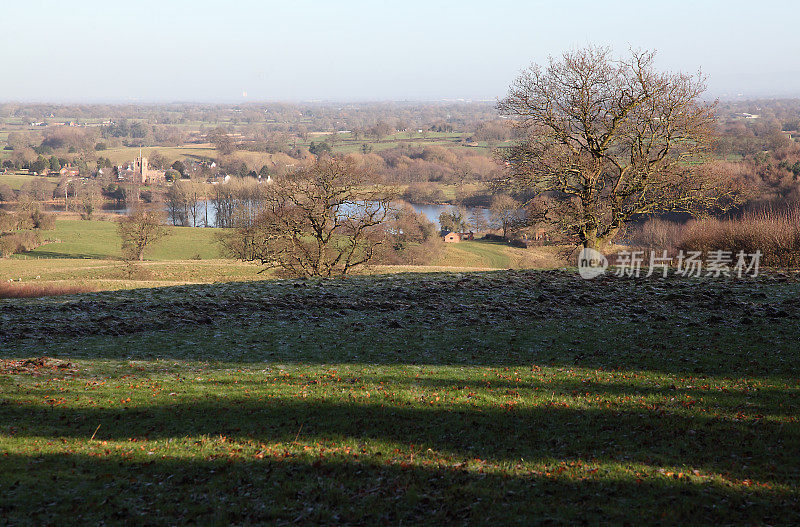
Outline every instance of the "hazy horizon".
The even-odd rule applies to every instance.
[[[502,0],[492,3],[465,1],[424,2],[411,0],[398,4],[358,1],[285,3],[244,1],[224,3],[210,0],[161,2],[146,0],[129,5],[83,0],[68,3],[42,0],[4,6],[7,23],[0,37],[0,46],[7,51],[0,75],[0,102],[140,104],[151,103],[327,103],[425,101],[492,101],[503,96],[512,80],[532,62],[542,62],[569,49],[589,45],[610,46],[618,56],[632,48],[658,50],[657,66],[668,71],[702,72],[708,76],[708,98],[800,97],[800,68],[791,56],[797,7],[787,0],[767,0],[755,5],[750,2],[708,1],[699,6],[680,0],[667,7],[628,1],[608,1],[601,7],[587,0],[570,5]]]

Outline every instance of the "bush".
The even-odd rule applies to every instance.
[[[41,245],[41,240],[37,232],[29,231],[22,231],[0,236],[0,257],[7,257],[13,254],[30,251]]]
[[[630,238],[632,245],[636,246],[645,247],[657,250],[667,250],[669,254],[673,254],[677,253],[677,248],[681,241],[685,226],[679,223],[656,218],[652,218],[634,229]]]
[[[129,280],[151,280],[153,277],[150,271],[138,264],[138,262],[131,260],[124,260],[122,271],[124,277]]]
[[[684,227],[678,247],[684,250],[704,251],[717,250],[732,251],[735,256],[740,250],[750,254],[761,251],[761,266],[791,268],[800,266],[800,208],[795,207],[781,210],[772,208],[744,214],[740,219],[707,219],[690,222]]]
[[[18,219],[17,215],[0,210],[0,234],[7,232],[13,231],[17,229]]]
[[[375,263],[386,265],[428,265],[442,254],[445,245],[438,236],[427,240],[423,243],[415,242],[408,242],[396,240],[391,244],[387,244],[380,249],[375,259]]]
[[[53,230],[55,227],[55,215],[53,214],[41,212],[39,209],[34,209],[30,215],[31,221],[33,228],[43,230]]]
[[[16,253],[17,251],[17,243],[13,236],[14,235],[6,235],[4,236],[0,236],[0,258],[4,258]]]
[[[0,201],[8,202],[12,202],[17,200],[16,194],[11,187],[7,184],[0,184]]]
[[[680,250],[687,251],[699,251],[705,253],[716,250],[732,251],[734,259],[741,250],[747,254],[752,254],[759,250],[762,254],[760,264],[768,267],[791,268],[800,267],[800,207],[777,208],[773,207],[745,213],[740,217],[723,219],[707,218],[690,221],[683,225],[658,219],[652,219],[643,224],[632,233],[631,244],[635,246],[649,248],[659,251],[665,249],[673,256]]]
[[[491,233],[486,233],[484,236],[484,241],[495,242],[506,242],[507,240],[506,238],[500,235],[495,234]]]
[[[401,196],[406,200],[412,203],[440,203],[446,201],[446,197],[441,189],[437,185],[430,183],[411,183]]]
[[[6,233],[19,230],[35,229],[46,230],[53,230],[55,226],[55,214],[44,213],[36,209],[33,210],[9,213],[0,211],[0,233]]]

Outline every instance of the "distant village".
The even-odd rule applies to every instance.
[[[151,168],[148,163],[148,158],[139,155],[134,161],[114,167],[118,181],[130,182],[149,186],[163,183],[165,180],[166,171]]]

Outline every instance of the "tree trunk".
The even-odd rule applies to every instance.
[[[581,237],[584,248],[591,248],[601,253],[605,252],[618,232],[619,229],[612,229],[602,235],[599,234],[597,229],[589,228],[582,233]]]

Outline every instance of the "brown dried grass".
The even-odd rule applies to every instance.
[[[0,299],[7,298],[31,298],[51,296],[57,296],[83,293],[94,292],[95,288],[87,285],[59,284],[46,283],[42,284],[34,283],[15,283],[8,282],[4,283],[0,283]]]

